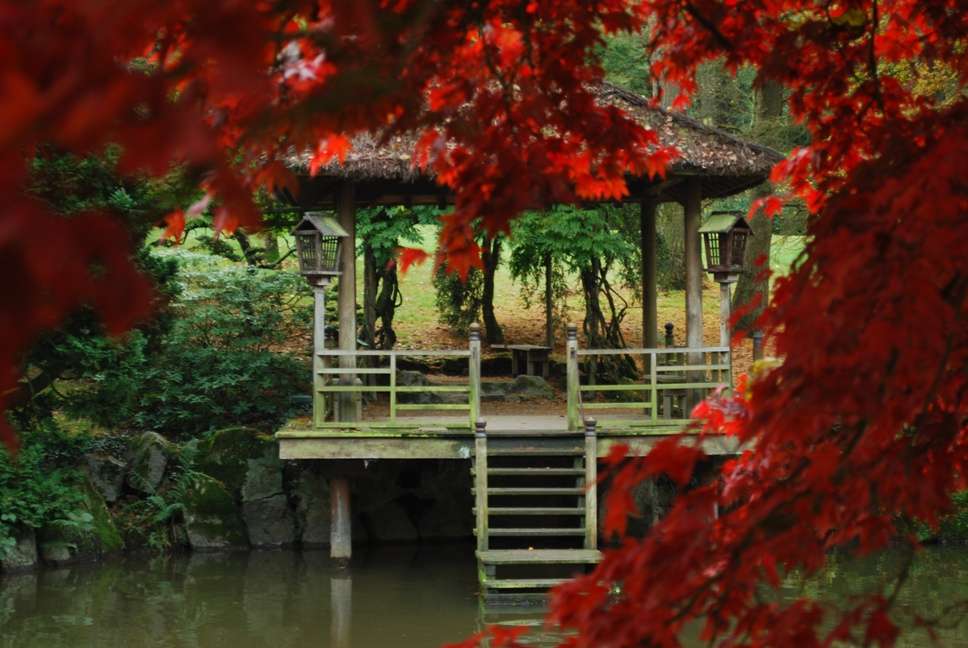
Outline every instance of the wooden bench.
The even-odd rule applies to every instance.
[[[537,375],[536,368],[540,369],[540,376],[547,378],[549,373],[549,356],[552,348],[546,346],[529,344],[495,344],[490,347],[494,350],[503,350],[511,352],[512,368],[512,376],[517,376],[523,373],[529,375]]]

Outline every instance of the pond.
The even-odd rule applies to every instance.
[[[466,638],[485,621],[506,620],[526,623],[541,616],[531,609],[510,614],[483,609],[479,604],[472,547],[460,544],[386,548],[359,552],[349,571],[332,568],[326,552],[258,552],[227,554],[197,554],[164,558],[130,558],[0,579],[0,648],[113,646],[172,648],[218,647],[239,648],[310,648],[429,647]],[[959,597],[968,599],[968,550],[935,548],[923,551],[900,598],[902,610],[936,614]],[[793,595],[802,588],[832,600],[841,600],[896,568],[899,556],[889,553],[864,561],[833,565],[822,577],[803,584],[789,581],[784,593]],[[943,632],[943,645],[968,647],[968,624],[962,623]],[[912,635],[903,645],[929,645],[926,635]]]

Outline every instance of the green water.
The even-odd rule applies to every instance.
[[[471,547],[466,544],[385,549],[358,553],[349,571],[333,569],[325,552],[256,552],[221,555],[201,554],[170,558],[134,558],[0,579],[0,647],[124,647],[193,648],[426,647],[459,640],[476,631],[483,620],[526,619],[540,616],[532,611],[510,615],[480,608]],[[931,549],[918,558],[911,579],[899,598],[902,615],[914,610],[934,615],[960,597],[968,598],[968,551]],[[791,596],[803,588],[832,600],[842,600],[895,570],[899,557],[890,554],[866,561],[834,565],[822,578],[803,584],[791,580],[784,593]],[[968,623],[944,631],[942,645],[968,646]],[[930,645],[925,635],[914,635],[903,645]]]

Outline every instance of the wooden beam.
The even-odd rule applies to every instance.
[[[684,240],[686,272],[685,307],[686,305],[687,347],[696,348],[703,346],[702,291],[702,272],[699,229],[701,218],[701,208],[702,192],[699,178],[690,178],[686,184],[684,202]]]
[[[656,247],[656,203],[654,199],[646,198],[641,201],[640,206],[641,277],[642,287],[642,346],[646,348],[657,348],[657,274]]]

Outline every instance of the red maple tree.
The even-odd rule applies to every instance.
[[[890,615],[893,592],[875,592],[835,616],[813,600],[773,601],[758,597],[761,584],[776,585],[785,569],[817,570],[832,549],[871,552],[904,532],[899,518],[934,523],[951,508],[949,493],[965,486],[968,451],[965,395],[968,388],[968,193],[961,159],[967,149],[968,13],[958,0],[743,0],[450,0],[285,0],[246,2],[227,0],[41,0],[31,3],[0,1],[0,193],[0,269],[7,281],[0,296],[0,400],[15,386],[19,359],[35,338],[83,302],[95,305],[110,330],[120,331],[150,311],[151,289],[130,263],[126,232],[100,214],[56,217],[26,193],[26,159],[40,143],[84,154],[120,143],[125,169],[159,172],[178,162],[203,177],[220,228],[259,225],[249,197],[255,187],[292,184],[280,157],[292,147],[314,150],[313,168],[348,155],[352,135],[363,130],[386,136],[413,129],[422,132],[416,157],[455,191],[456,204],[441,237],[458,272],[477,262],[471,234],[477,221],[496,232],[524,208],[560,201],[623,196],[626,174],[661,174],[670,153],[620,111],[596,105],[591,88],[603,75],[596,53],[605,32],[645,30],[655,74],[688,98],[699,63],[722,58],[728,66],[755,65],[760,78],[787,86],[792,114],[809,128],[812,143],[776,167],[774,180],[805,201],[812,213],[807,255],[792,275],[782,280],[761,322],[782,361],[729,398],[710,399],[697,412],[706,432],[735,434],[747,450],[724,467],[719,482],[684,493],[653,534],[608,553],[595,573],[557,590],[551,618],[576,632],[568,646],[677,646],[684,625],[701,621],[705,638],[726,645],[810,646],[846,640],[890,646],[898,634]],[[610,526],[620,529],[627,509],[623,488],[660,473],[684,482],[702,456],[689,437],[663,443],[642,462],[616,462]],[[920,92],[897,71],[941,68],[952,72],[959,89],[946,103]],[[173,214],[166,226],[176,236],[183,221]],[[0,426],[0,436],[12,446],[10,429]]]

